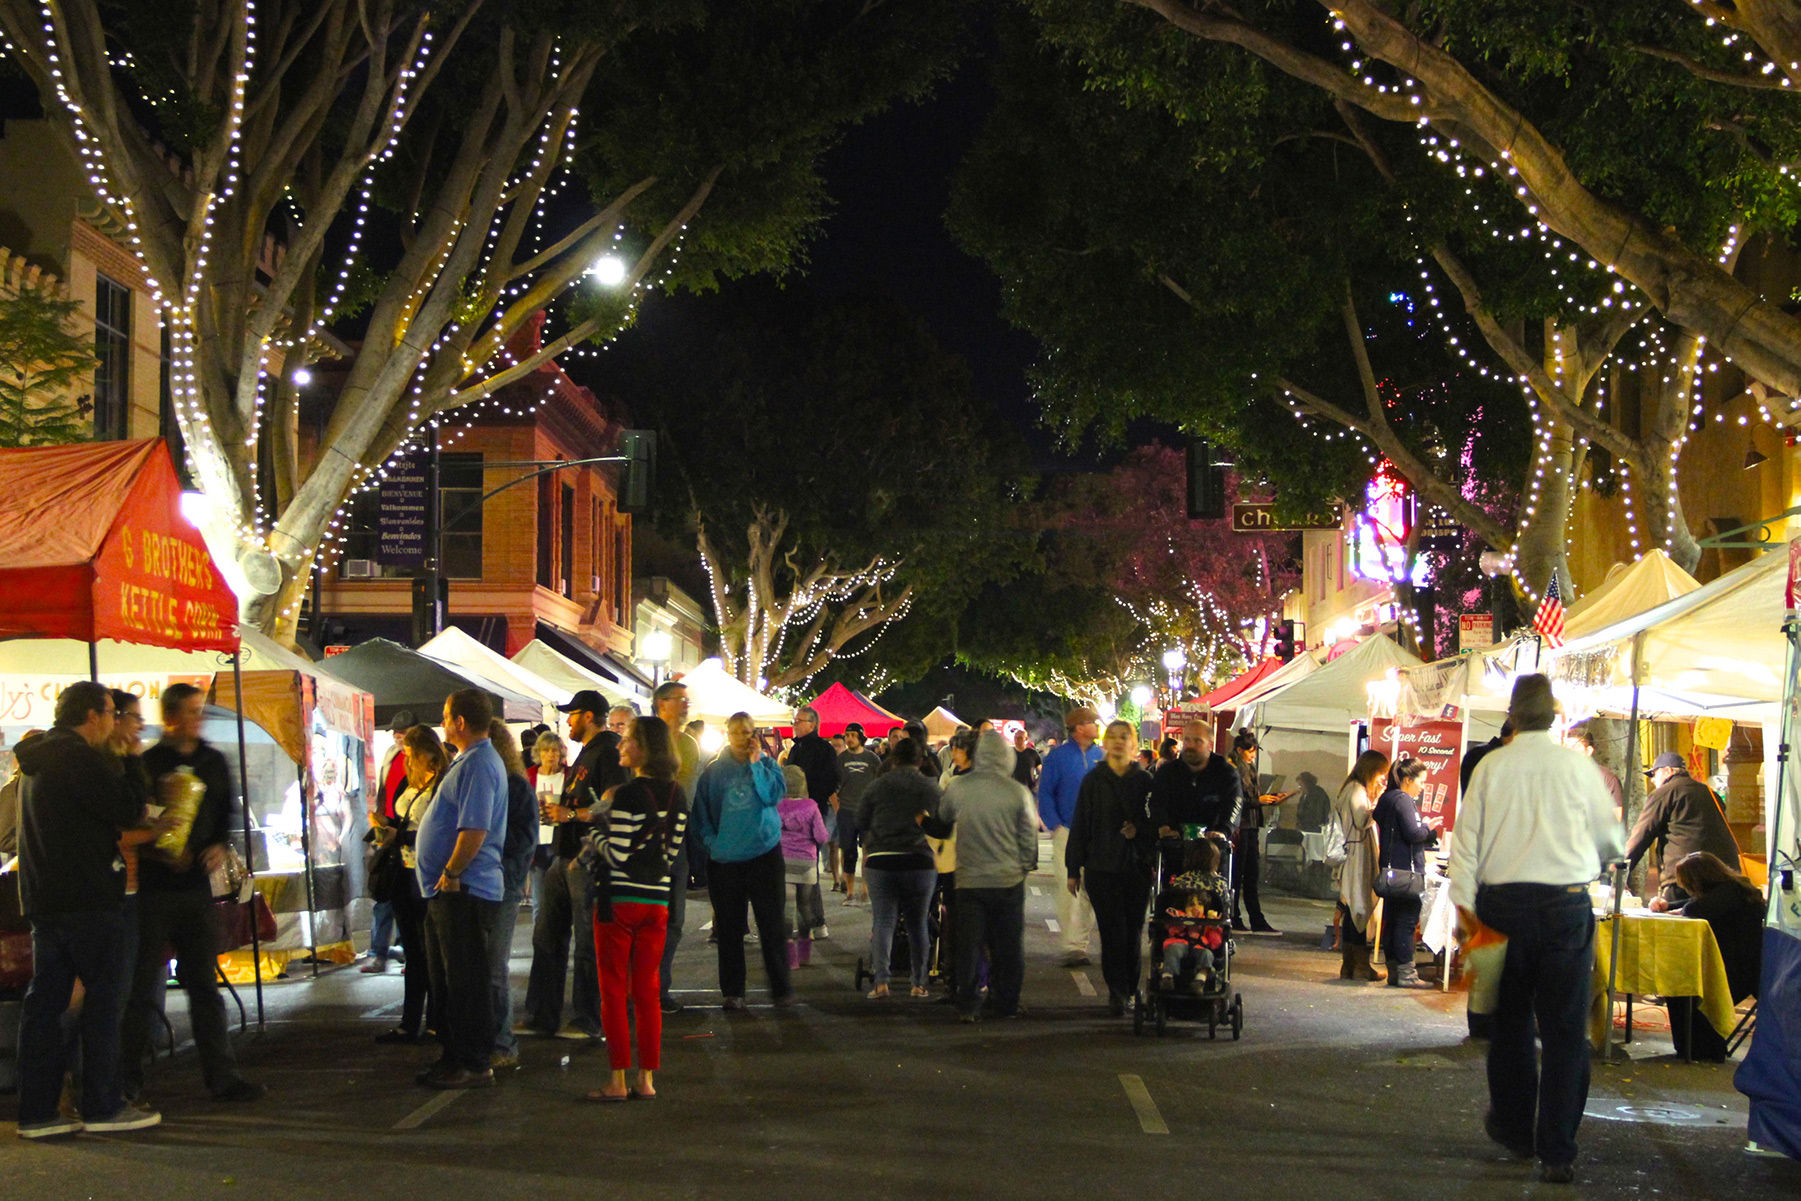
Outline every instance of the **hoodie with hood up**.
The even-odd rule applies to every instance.
[[[955,831],[957,854],[955,885],[958,890],[982,888],[1004,889],[1019,886],[1037,865],[1038,853],[1037,813],[1030,790],[1013,778],[1016,755],[1003,736],[991,729],[978,738],[970,771],[951,780],[945,789],[936,817],[925,822],[926,833],[945,838]]]
[[[118,841],[121,830],[140,824],[143,814],[142,796],[126,781],[121,762],[93,747],[74,729],[60,727],[22,741],[16,749],[21,775],[19,838],[21,903],[26,917],[115,909],[123,902],[125,877]]]

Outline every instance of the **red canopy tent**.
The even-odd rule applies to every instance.
[[[94,643],[104,638],[180,649],[237,651],[237,599],[216,569],[200,534],[180,514],[180,488],[166,444],[158,439],[0,450],[0,638],[63,637]]]
[[[1229,708],[1233,699],[1283,666],[1284,662],[1277,658],[1269,657],[1202,697],[1202,701],[1213,709]]]
[[[855,722],[861,725],[867,738],[883,737],[904,724],[904,719],[882,708],[840,682],[834,684],[809,704],[820,716],[819,734],[828,738],[843,733],[847,724]],[[784,737],[792,736],[792,726],[777,727],[778,733]]]

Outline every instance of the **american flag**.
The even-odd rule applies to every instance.
[[[1532,621],[1533,628],[1553,649],[1564,645],[1565,615],[1564,608],[1561,602],[1558,582],[1555,571]]]

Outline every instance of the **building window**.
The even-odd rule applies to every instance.
[[[591,592],[596,599],[604,594],[603,577],[605,573],[604,553],[602,539],[601,505],[598,499],[592,499],[591,504],[591,518],[590,537],[591,557],[589,563],[589,572],[591,576]]]
[[[95,437],[100,440],[118,440],[128,436],[130,397],[131,295],[130,289],[100,274],[97,280],[95,304],[95,353],[97,360],[94,377]]]
[[[483,512],[480,502],[483,491],[483,455],[479,452],[440,453],[439,458],[442,572],[446,578],[480,580],[483,575]]]
[[[631,575],[626,527],[620,523],[614,529],[614,557],[613,561],[614,609],[616,619],[625,620],[630,608],[630,585]]]
[[[537,517],[536,584],[543,587],[554,588],[555,582],[554,548],[556,484],[552,477],[547,474],[540,477],[537,486]]]
[[[575,489],[566,483],[562,488],[560,516],[560,590],[565,597],[573,598],[575,594],[574,584],[575,512]]]

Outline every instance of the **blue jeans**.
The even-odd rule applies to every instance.
[[[82,1085],[81,1114],[90,1119],[109,1117],[122,1109],[120,1035],[128,973],[126,916],[119,908],[30,917],[35,971],[22,1005],[19,1046],[19,1124],[52,1121],[57,1115],[69,1050],[60,1026],[78,978],[84,983],[85,997],[79,1020]]]
[[[1559,1166],[1573,1163],[1577,1153],[1576,1133],[1585,1108],[1590,1077],[1590,1057],[1585,1028],[1590,1001],[1595,925],[1585,885],[1508,884],[1482,886],[1477,893],[1477,917],[1508,937],[1487,1061],[1491,1111],[1508,1144],[1534,1147],[1541,1163]],[[1534,1034],[1543,1050],[1542,1074]]]
[[[393,908],[390,902],[377,901],[373,903],[370,948],[370,955],[373,959],[384,960],[388,958],[394,942],[396,929]]]
[[[520,893],[506,893],[503,897],[495,917],[495,928],[489,947],[489,966],[492,989],[492,1004],[496,1025],[494,1052],[498,1055],[517,1055],[519,1042],[512,1030],[513,1010],[510,977],[510,958],[519,910],[524,898]]]
[[[927,983],[931,945],[928,932],[929,911],[937,874],[933,868],[892,870],[867,864],[865,871],[872,911],[871,970],[878,987],[889,982],[892,945],[898,917],[904,904],[908,924],[912,988],[924,988]]]

